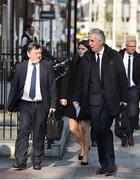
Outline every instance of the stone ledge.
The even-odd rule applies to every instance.
[[[44,151],[45,157],[58,158],[60,158],[61,160],[64,151],[65,145],[69,137],[70,133],[68,126],[68,119],[67,117],[63,117],[64,123],[64,125],[61,139],[58,141],[54,141],[54,144],[52,144],[51,149],[47,149],[47,142],[46,140],[44,144],[45,148],[44,146]],[[15,145],[15,140],[1,140],[0,145],[0,156],[5,156],[14,157]],[[29,156],[32,150],[31,146],[31,142],[29,142],[29,147],[28,152]]]

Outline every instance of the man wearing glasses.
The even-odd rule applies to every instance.
[[[139,121],[139,97],[140,79],[140,54],[136,52],[136,38],[132,36],[128,36],[126,40],[126,48],[119,51],[122,57],[128,80],[128,88],[129,86],[128,95],[128,113],[130,125],[131,132],[130,133],[127,137],[124,137],[120,140],[122,140],[122,146],[125,147],[130,146],[134,146],[133,134],[134,130],[134,129],[139,130],[140,130]]]

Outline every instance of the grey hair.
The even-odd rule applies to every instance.
[[[126,46],[127,44],[127,43],[131,42],[135,42],[136,44],[136,37],[134,36],[128,36],[126,39]]]
[[[92,29],[91,29],[88,34],[96,34],[98,36],[96,36],[99,41],[100,39],[103,43],[104,45],[105,43],[105,36],[104,32],[100,29],[96,28]]]

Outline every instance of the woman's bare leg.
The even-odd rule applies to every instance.
[[[83,162],[88,162],[88,153],[90,145],[90,121],[88,120],[84,120],[86,121],[83,120],[81,121],[80,122],[80,130],[83,136],[84,140],[84,151]]]
[[[69,127],[70,131],[74,136],[77,141],[80,145],[81,147],[81,149],[80,152],[81,150],[80,155],[83,156],[84,154],[84,141],[83,136],[79,130],[79,124],[76,120],[69,118],[69,122],[68,120],[69,124]]]

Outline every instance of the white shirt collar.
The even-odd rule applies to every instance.
[[[32,65],[33,63],[30,58],[29,60],[29,65]],[[37,66],[39,63],[36,63]]]
[[[104,51],[105,48],[103,46],[102,50],[95,54],[97,55],[99,53],[101,55],[103,55]]]
[[[133,57],[133,54],[130,54],[126,51],[125,50],[125,55],[128,56]]]

